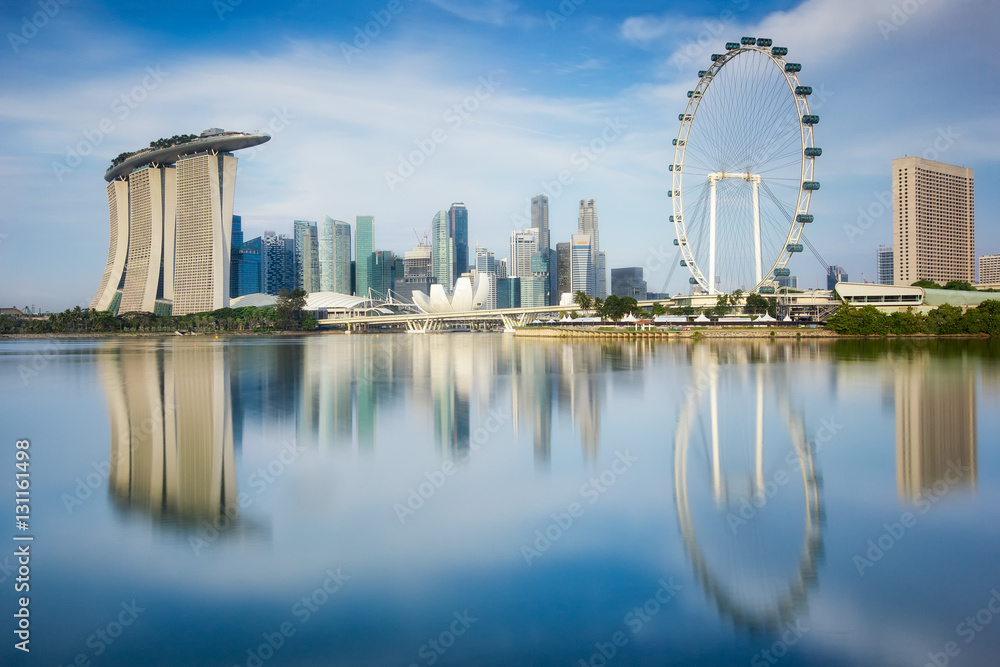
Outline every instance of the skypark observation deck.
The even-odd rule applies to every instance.
[[[106,172],[104,178],[109,183],[143,166],[153,164],[175,164],[182,156],[207,151],[218,153],[230,152],[262,144],[270,140],[270,135],[262,133],[251,134],[239,132],[219,132],[199,137],[190,141],[159,149],[144,149],[127,158],[122,162],[109,168]]]

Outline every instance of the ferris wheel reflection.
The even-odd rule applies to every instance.
[[[823,552],[821,482],[815,465],[813,444],[807,437],[803,415],[794,406],[788,367],[745,356],[731,356],[721,348],[696,346],[692,359],[693,379],[682,405],[675,436],[674,471],[676,509],[686,549],[698,580],[720,613],[739,627],[755,632],[774,631],[793,619],[806,607],[808,591],[817,582],[816,571]]]

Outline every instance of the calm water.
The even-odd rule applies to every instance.
[[[1000,663],[1000,347],[992,341],[838,342],[705,341],[553,343],[491,333],[282,338],[0,341],[1,495],[9,519],[2,555],[13,553],[15,439],[31,439],[31,656],[13,650],[14,558],[0,555],[4,626],[3,664],[184,665],[662,665],[670,664],[979,665]]]

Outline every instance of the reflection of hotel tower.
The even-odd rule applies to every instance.
[[[148,350],[141,347],[122,347],[116,354],[100,355],[111,422],[110,490],[115,499],[127,507],[144,508],[155,516],[171,516],[188,520],[210,519],[222,515],[226,509],[235,507],[237,494],[226,352],[222,346],[197,347],[166,341],[166,349]]]
[[[237,158],[228,152],[266,142],[270,137],[211,129],[190,141],[163,148],[141,151],[114,165],[105,173],[110,217],[110,245],[105,269],[90,308],[118,312],[167,312],[171,307],[173,316],[214,310],[229,306],[230,248]]]
[[[931,491],[937,481],[951,482],[958,471],[963,477],[961,483],[975,487],[977,478],[976,403],[976,375],[964,362],[950,360],[933,362],[925,354],[897,368],[895,379],[897,494],[903,502],[915,502],[921,495]]]

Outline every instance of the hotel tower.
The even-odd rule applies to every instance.
[[[124,313],[136,311],[178,315],[215,310],[229,306],[231,235],[237,160],[232,151],[268,142],[269,135],[228,132],[213,127],[197,136],[174,137],[172,146],[159,147],[169,141],[156,142],[148,149],[118,157],[105,175],[109,203],[110,243],[106,267],[90,308]]]

